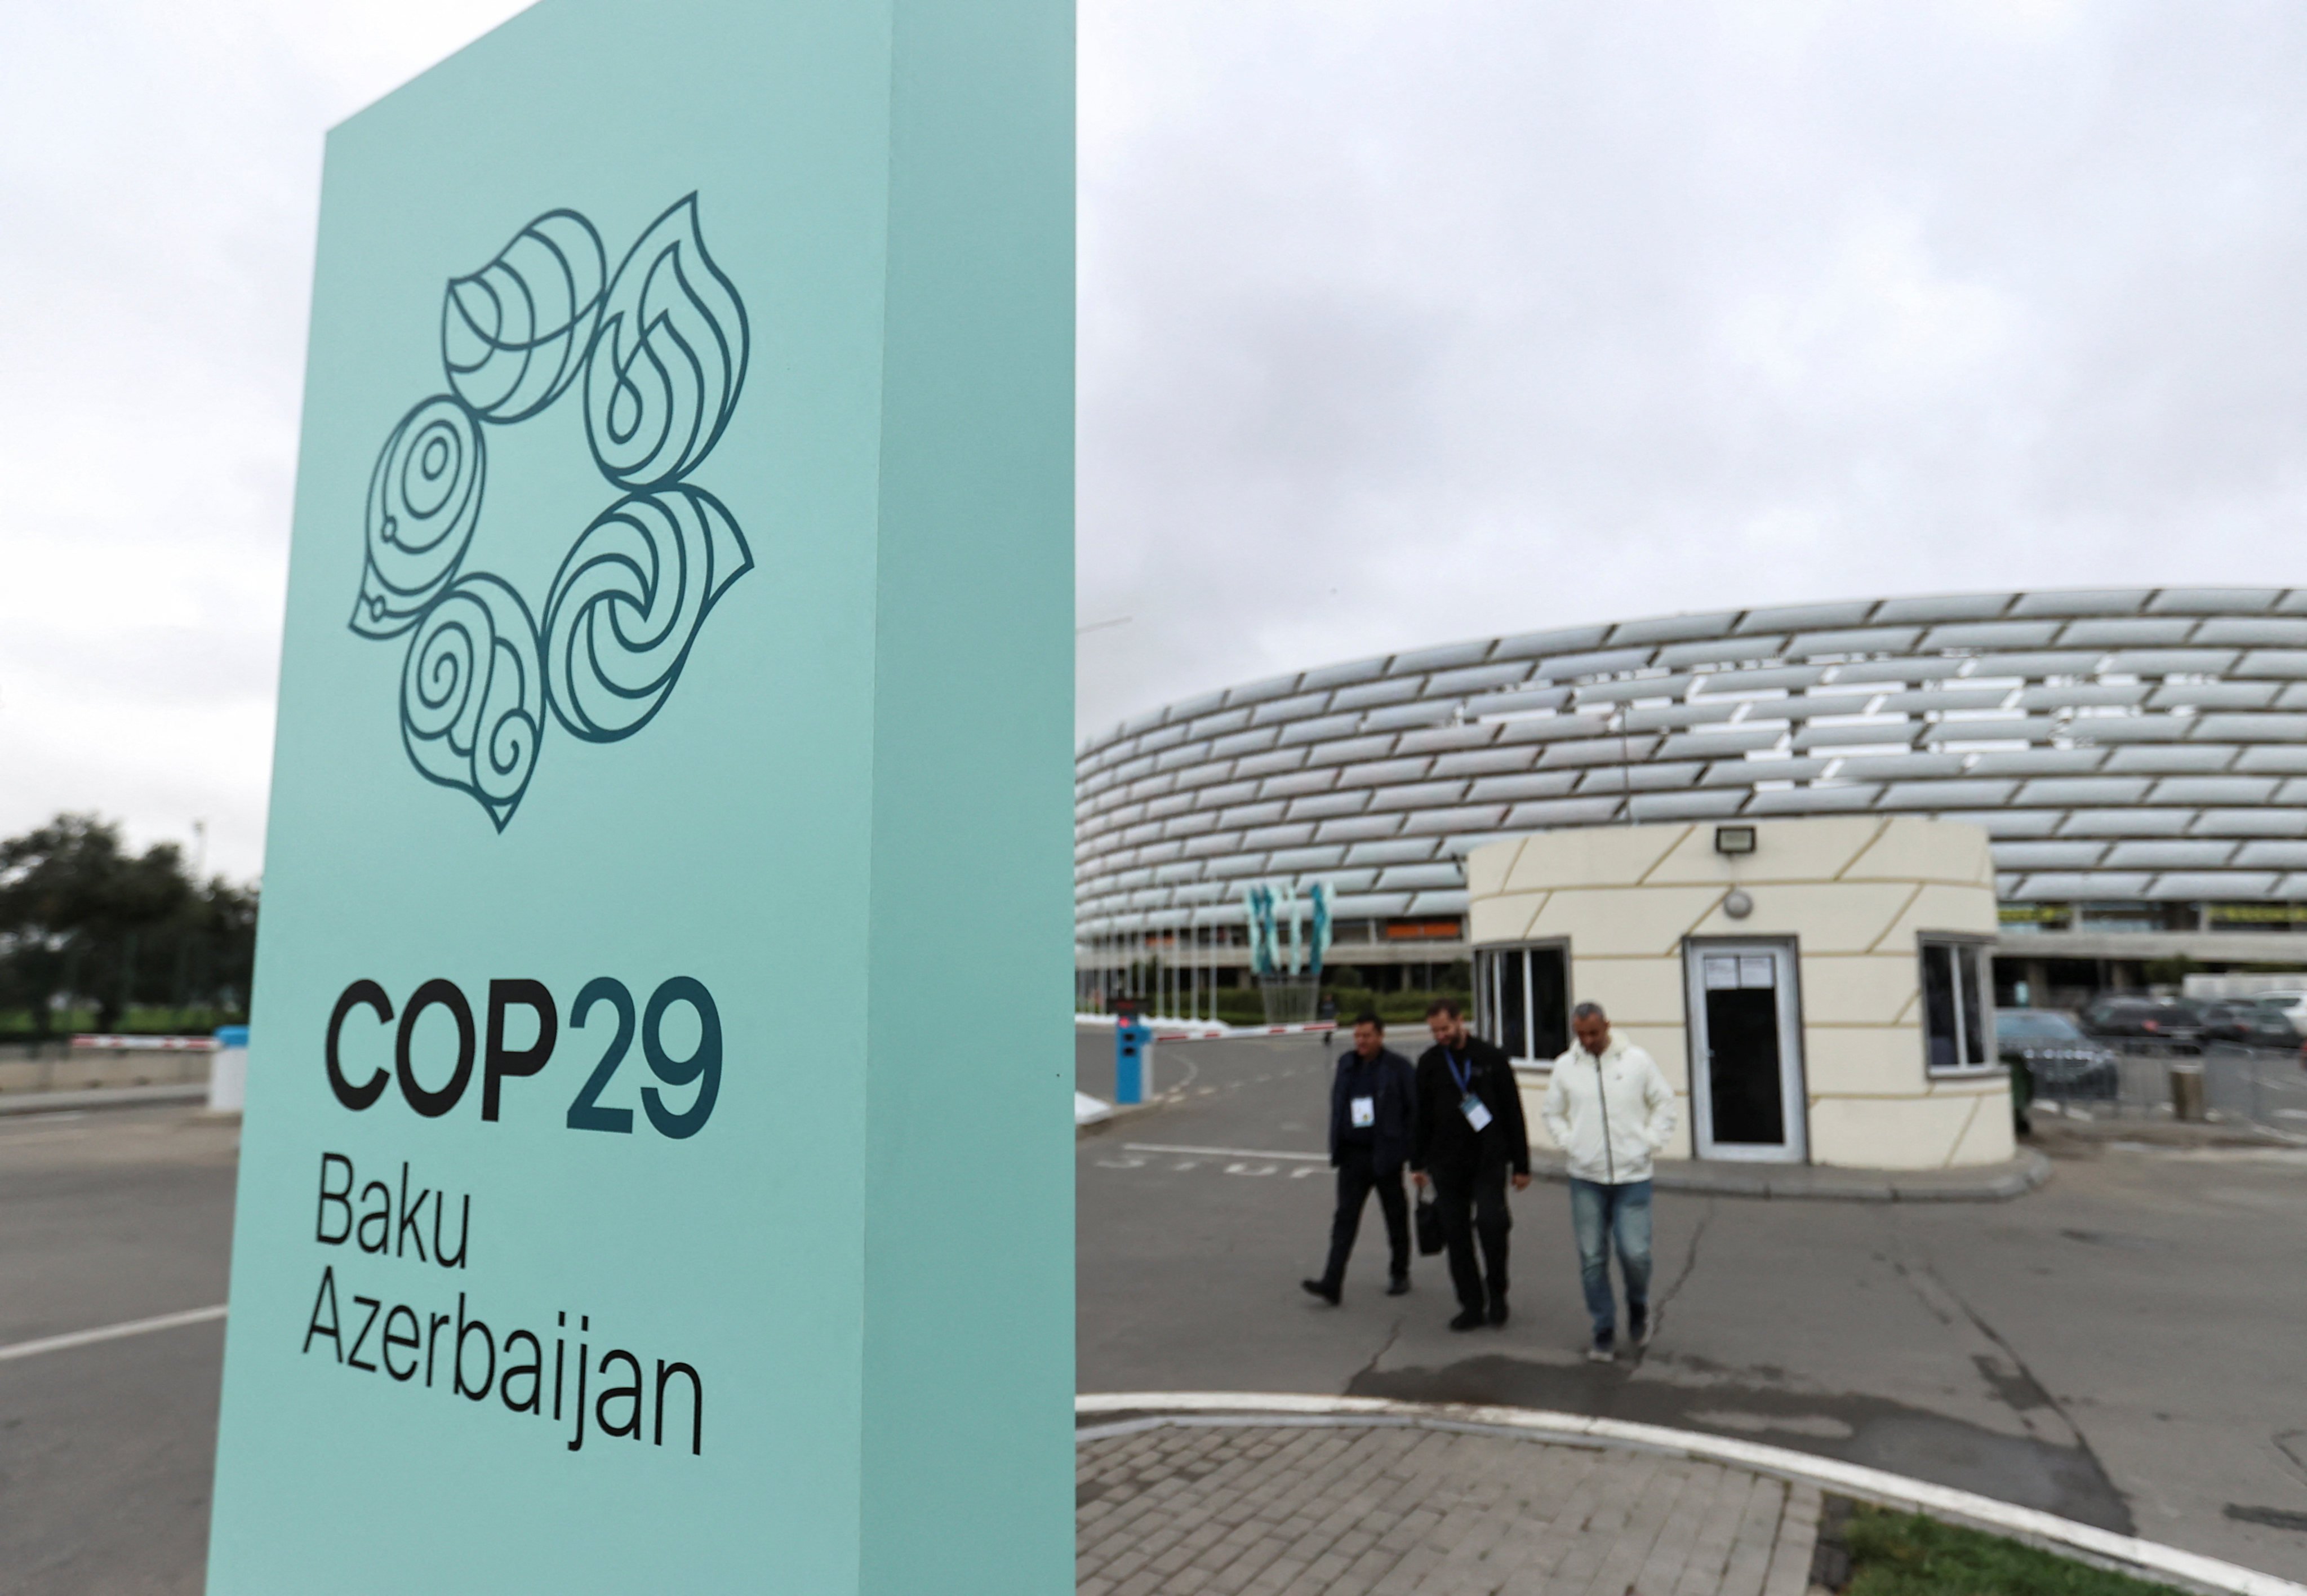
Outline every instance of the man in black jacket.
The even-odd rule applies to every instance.
[[[1510,1062],[1498,1048],[1469,1033],[1457,1002],[1441,999],[1428,1007],[1428,1022],[1436,1044],[1422,1055],[1417,1067],[1416,1144],[1411,1162],[1414,1180],[1422,1188],[1430,1175],[1445,1233],[1452,1276],[1462,1311],[1449,1325],[1454,1332],[1505,1324],[1507,1317],[1508,1178],[1518,1191],[1531,1180],[1528,1143],[1519,1089]],[[1476,1261],[1476,1237],[1479,1237],[1481,1263]]]
[[[1321,1277],[1300,1282],[1303,1289],[1334,1306],[1340,1301],[1344,1274],[1368,1197],[1374,1188],[1378,1195],[1390,1241],[1390,1296],[1409,1291],[1410,1224],[1401,1171],[1413,1146],[1416,1078],[1408,1060],[1383,1048],[1383,1024],[1375,1013],[1364,1012],[1354,1021],[1352,1050],[1340,1058],[1334,1075],[1329,1133],[1330,1162],[1337,1171],[1337,1198],[1327,1263]]]

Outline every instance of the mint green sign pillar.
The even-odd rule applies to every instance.
[[[208,1589],[216,1595],[372,1592],[1059,1592],[1070,1589],[1073,1347],[1069,987],[1074,63],[1068,0],[549,0],[334,131],[328,147],[295,525]]]

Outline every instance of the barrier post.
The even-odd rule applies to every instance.
[[[218,1027],[214,1033],[215,1049],[211,1055],[207,1107],[210,1111],[239,1113],[244,1103],[249,1033],[247,1025]]]
[[[1153,1031],[1133,1012],[1118,1020],[1115,1029],[1116,1043],[1115,1090],[1117,1104],[1139,1104],[1145,1101],[1150,1084]]]

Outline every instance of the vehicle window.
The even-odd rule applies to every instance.
[[[1998,1010],[1996,1017],[1997,1037],[2003,1040],[2029,1041],[2069,1041],[2080,1038],[2081,1034],[2071,1019],[2063,1014],[2041,1011],[2018,1011]]]

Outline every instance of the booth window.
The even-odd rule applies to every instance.
[[[1517,1062],[1548,1064],[1569,1048],[1567,946],[1557,943],[1523,947],[1477,948],[1475,955],[1475,1030]]]
[[[1994,1067],[1996,1060],[1988,1045],[1992,1034],[1990,944],[1984,941],[1924,938],[1921,946],[1921,981],[1925,1059],[1931,1073],[1947,1073],[1985,1070]]]

